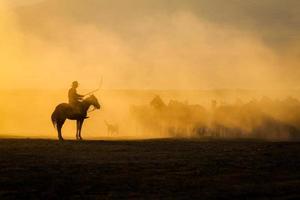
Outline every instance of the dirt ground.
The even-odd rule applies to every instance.
[[[72,141],[60,142],[53,140],[33,140],[1,139],[0,144],[0,199],[238,199],[300,199],[300,143],[252,141],[246,140],[225,141],[215,140],[175,140],[169,139],[137,141],[86,141],[80,142]]]

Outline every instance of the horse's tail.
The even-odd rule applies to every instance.
[[[52,113],[51,118],[51,120],[54,127],[55,129],[56,127],[57,122],[56,115],[56,110]]]

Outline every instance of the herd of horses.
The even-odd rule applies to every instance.
[[[158,95],[149,104],[134,106],[131,107],[131,113],[136,123],[138,131],[146,134],[157,133],[161,135],[166,135],[172,137],[202,137],[225,138],[250,138],[284,140],[300,140],[300,103],[297,99],[291,98],[280,100],[273,100],[265,97],[258,100],[251,100],[247,102],[242,102],[238,101],[235,103],[217,105],[216,100],[212,100],[210,108],[197,104],[189,104],[186,102],[182,102],[175,100],[171,100],[166,104]]]

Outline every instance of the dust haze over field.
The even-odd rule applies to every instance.
[[[296,66],[300,63],[297,57],[299,53],[299,2],[291,0],[283,2],[278,0],[250,1],[192,1],[148,1],[126,0],[121,2],[117,1],[92,0],[88,1],[69,0],[19,1],[2,1],[1,24],[1,61],[2,87],[8,88],[33,87],[61,88],[70,84],[70,80],[77,79],[86,87],[93,87],[102,74],[105,78],[107,88],[125,88],[176,89],[239,88],[299,88],[299,70]]]
[[[216,98],[219,102],[231,100],[231,104],[239,97],[246,103],[253,99],[269,95],[275,102],[275,98],[285,99],[289,95],[298,97],[297,92],[287,92],[299,89],[299,44],[300,5],[298,1],[288,0],[284,2],[278,0],[250,1],[231,0],[227,1],[214,0],[160,1],[133,0],[117,1],[91,0],[87,1],[71,0],[43,0],[21,1],[2,0],[0,4],[0,85],[4,91],[0,103],[0,112],[3,117],[0,126],[2,134],[42,135],[50,138],[51,124],[47,121],[56,104],[66,101],[67,90],[73,80],[77,80],[81,83],[80,92],[86,92],[97,87],[100,77],[104,77],[103,89],[127,89],[128,92],[106,92],[98,94],[104,106],[102,111],[91,114],[91,118],[84,130],[88,136],[99,136],[106,131],[102,120],[106,119],[122,126],[126,125],[126,135],[136,135],[135,125],[125,122],[131,105],[147,105],[158,92],[144,92],[142,96],[128,91],[133,89],[140,90],[146,89],[169,90],[214,89],[225,88],[234,90],[238,88],[257,90],[277,89],[275,92],[244,95],[233,93],[221,97],[217,95],[188,95],[186,91],[178,95],[162,94],[162,98],[167,102],[172,99],[202,105],[209,109],[211,100]],[[63,132],[71,136],[72,125]],[[33,105],[33,110],[29,109],[28,105]],[[295,116],[297,111],[293,110]],[[282,120],[284,115],[278,119]]]
[[[114,139],[152,138],[169,137],[191,137],[214,136],[234,138],[258,138],[282,140],[299,139],[300,101],[294,98],[285,98],[281,93],[275,94],[271,91],[246,91],[224,90],[205,91],[193,90],[188,91],[166,90],[103,90],[97,94],[103,107],[98,111],[89,113],[90,118],[84,124],[82,136],[86,139],[97,139],[101,138]],[[1,106],[0,136],[15,137],[13,136],[29,137],[56,138],[57,134],[50,121],[50,117],[56,105],[62,102],[67,102],[66,90],[1,90],[2,97]],[[68,139],[75,139],[75,122],[67,121],[63,129],[63,135]],[[119,126],[119,133],[108,134],[105,124],[105,120],[112,124]],[[161,96],[164,106],[150,103],[156,95]],[[299,90],[284,91],[292,96],[298,97]],[[217,101],[216,108],[212,108],[213,98]],[[273,98],[267,98],[266,93]],[[88,90],[79,90],[84,93]]]

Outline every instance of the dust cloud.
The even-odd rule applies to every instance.
[[[83,137],[102,137],[107,135],[104,120],[119,125],[121,134],[113,137],[164,137],[172,135],[169,130],[163,131],[151,128],[145,131],[138,131],[141,123],[132,112],[132,107],[148,105],[155,95],[160,94],[165,101],[187,101],[204,107],[202,111],[208,116],[212,115],[209,103],[216,98],[215,93],[216,89],[228,89],[234,91],[240,88],[250,90],[273,90],[269,96],[284,99],[291,93],[286,91],[298,89],[299,80],[295,77],[300,71],[295,67],[299,63],[295,58],[299,51],[296,45],[289,45],[290,53],[280,53],[266,43],[262,35],[227,23],[215,23],[194,13],[185,7],[175,9],[170,12],[162,12],[161,9],[147,10],[146,14],[132,15],[127,5],[119,15],[115,15],[114,8],[108,2],[102,5],[112,9],[94,16],[95,11],[91,10],[92,6],[82,7],[71,4],[66,0],[64,4],[59,1],[32,1],[27,4],[8,5],[4,0],[0,5],[0,86],[2,93],[0,104],[0,111],[2,118],[0,124],[0,132],[5,135],[51,137],[55,137],[55,132],[48,119],[57,103],[66,102],[66,93],[72,81],[77,80],[81,83],[80,92],[85,93],[97,87],[100,77],[104,78],[103,91],[98,95],[103,105],[101,112],[90,113],[91,117],[84,128]],[[234,99],[240,96],[247,106],[253,95],[244,95],[230,92],[222,97],[218,97],[218,102],[227,101],[228,98]],[[74,127],[68,122],[63,133],[69,137],[73,137]],[[222,126],[227,126],[227,115],[223,113],[222,117]],[[252,132],[244,124],[237,127],[246,132]],[[185,136],[193,135],[189,130]],[[199,91],[192,94],[188,91]],[[260,97],[269,95],[254,95]],[[233,123],[241,123],[237,120]]]
[[[199,104],[190,104],[186,101],[170,100],[167,104],[162,100],[160,96],[156,96],[149,105],[135,106],[131,107],[131,112],[140,126],[140,132],[145,132],[149,131],[164,134],[168,134],[172,137],[187,137],[191,138],[200,137],[235,138],[255,138],[275,140],[299,140],[300,133],[299,128],[300,114],[299,116],[300,102],[298,99],[292,97],[274,100],[265,96],[258,99],[255,98],[248,100],[237,98],[234,101],[224,102],[224,99],[232,97],[232,91],[220,91],[224,94],[220,101],[212,100],[210,107]],[[200,94],[198,90],[194,95]]]
[[[170,13],[155,13],[137,18],[123,16],[124,20],[114,26],[89,22],[84,23],[79,20],[72,20],[60,13],[52,13],[51,4],[49,8],[44,6],[29,8],[10,7],[1,12],[1,34],[3,43],[0,48],[1,55],[5,60],[1,59],[1,88],[63,88],[75,79],[80,81],[86,89],[94,86],[102,75],[105,79],[105,87],[112,89],[205,89],[228,88],[258,88],[275,89],[290,88],[295,79],[280,81],[283,73],[293,74],[281,66],[285,61],[271,48],[264,43],[260,35],[228,25],[215,24],[197,16],[191,11],[180,9]],[[41,17],[41,22],[35,18],[35,14]],[[75,6],[76,10],[84,12]]]

